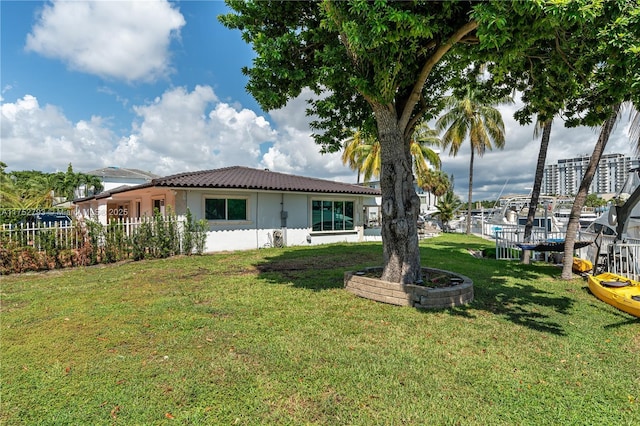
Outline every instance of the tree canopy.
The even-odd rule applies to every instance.
[[[96,193],[103,189],[101,179],[97,176],[74,172],[71,164],[69,164],[66,172],[47,173],[35,170],[5,172],[6,164],[0,162],[0,208],[51,208],[55,203],[56,199],[67,201],[73,200],[77,189],[82,186]]]
[[[614,100],[627,98],[637,101],[639,97],[628,95],[628,88],[611,88],[617,77],[637,88],[639,68],[637,62],[638,3],[631,1],[572,0],[548,1],[496,1],[468,2],[456,1],[372,2],[356,0],[346,1],[291,2],[226,0],[233,12],[218,18],[226,27],[241,30],[244,41],[251,43],[256,54],[253,65],[242,70],[249,78],[247,89],[266,110],[282,107],[305,88],[311,88],[318,97],[309,103],[308,113],[314,117],[315,138],[324,151],[338,151],[354,129],[374,134],[381,143],[382,234],[385,266],[384,279],[399,282],[413,282],[419,279],[420,263],[415,220],[419,212],[419,200],[414,190],[411,170],[410,139],[417,124],[435,117],[443,109],[443,99],[452,87],[464,86],[488,70],[496,88],[503,82],[510,82],[510,89],[537,87],[535,99],[558,96],[569,106],[567,116],[584,122],[602,120],[609,114],[592,107],[600,98],[610,106]],[[556,93],[523,73],[510,74],[509,65],[543,48],[565,53],[577,49],[583,56],[557,61],[557,77],[570,73],[585,74],[586,80],[578,88]],[[607,39],[594,45],[588,43],[601,37]]]

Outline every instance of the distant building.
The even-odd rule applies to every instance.
[[[151,173],[136,169],[121,168],[113,166],[103,168],[86,172],[85,174],[99,177],[103,186],[103,191],[109,191],[116,188],[133,186],[147,183],[161,176]],[[86,186],[80,186],[76,191],[75,198],[82,198],[94,195],[91,189],[87,190]]]
[[[414,189],[420,200],[420,214],[430,214],[437,211],[436,205],[439,199],[433,194],[419,187],[414,182]],[[381,206],[381,194],[380,196],[366,200],[365,201],[366,216],[370,226],[379,226],[381,222],[381,214],[380,210]],[[358,184],[360,185],[376,189],[381,189],[380,181],[371,181]]]
[[[549,195],[575,195],[578,191],[585,172],[590,160],[590,155],[583,155],[575,158],[557,160],[557,164],[550,164],[545,167],[542,184],[542,194]],[[626,180],[630,169],[640,166],[640,160],[621,154],[605,154],[601,158],[593,180],[589,189],[588,193],[608,194],[617,192],[622,186]]]
[[[124,185],[130,186],[142,184],[150,182],[153,178],[158,178],[161,176],[151,173],[136,169],[121,168],[115,166],[111,166],[87,172],[86,174],[101,177],[105,191]]]

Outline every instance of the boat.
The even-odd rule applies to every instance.
[[[617,251],[616,245],[637,245],[640,249],[640,168],[630,170],[626,181],[621,189],[616,193],[607,209],[585,229],[581,229],[579,233],[579,239],[591,240],[596,241],[594,245],[581,249],[578,253],[579,257],[592,260],[594,266],[609,262],[613,259],[612,253]],[[605,271],[617,271],[610,265],[606,265]],[[640,260],[639,252],[632,257]],[[635,269],[640,270],[640,265]]]
[[[588,277],[588,283],[590,291],[599,299],[627,313],[640,318],[640,282],[612,273],[607,272],[597,275],[592,275]]]
[[[490,216],[485,223],[494,231],[499,226],[501,230],[505,227],[524,227],[527,221],[527,217],[529,210],[530,196],[520,195],[513,195],[504,197],[499,200],[499,205]],[[554,214],[555,197],[541,196],[539,199],[539,206],[536,210],[535,216],[533,220],[533,226],[537,228],[544,229],[548,232],[555,233],[563,232],[563,225]]]
[[[564,252],[565,243],[564,239],[556,240],[552,239],[547,241],[534,243],[517,243],[516,245],[523,250],[528,250],[540,252]],[[593,243],[592,241],[574,241],[574,249],[579,249],[587,246]]]
[[[587,210],[585,207],[581,213],[579,219],[580,229],[585,229],[598,218],[598,214],[593,210]]]
[[[563,229],[567,228],[574,200],[567,198],[558,198],[555,202],[553,210],[554,211],[554,215]],[[579,225],[580,229],[586,229],[592,222],[596,220],[599,216],[595,208],[589,207],[582,207],[579,218]]]

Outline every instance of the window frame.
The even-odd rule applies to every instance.
[[[354,199],[341,198],[323,197],[313,197],[310,201],[310,227],[312,233],[326,234],[333,233],[353,233],[357,232],[356,217],[357,201]],[[336,205],[342,204],[342,212],[338,212],[344,217],[350,217],[346,215],[348,208],[348,204],[351,204],[351,221],[352,225],[351,228],[347,228],[347,220],[343,219],[341,228],[337,227],[335,219],[336,213]],[[314,204],[319,203],[323,208],[320,212],[320,229],[314,229]],[[331,229],[324,229],[325,220],[324,220],[327,213],[328,213],[331,220]],[[329,203],[331,204],[331,212],[326,212],[324,210],[324,206]]]
[[[204,194],[202,197],[202,207],[203,215],[202,217],[210,223],[230,224],[237,223],[245,223],[250,222],[250,205],[248,196],[228,194]],[[224,200],[225,218],[207,218],[207,200]],[[237,218],[229,219],[229,200],[240,201],[244,201],[245,217],[242,219]]]
[[[166,212],[166,199],[164,195],[160,196],[152,196],[151,199],[151,216],[153,217],[155,214],[156,207],[156,203],[158,203],[159,204],[158,209],[161,216],[165,216]]]

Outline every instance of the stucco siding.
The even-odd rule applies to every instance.
[[[141,187],[141,188],[114,194],[110,197],[87,200],[77,204],[78,212],[100,210],[100,221],[106,224],[108,206],[114,209],[126,205],[129,217],[135,217],[139,206],[141,216],[149,216],[153,214],[154,200],[164,200],[164,214],[171,212],[183,218],[189,209],[195,221],[205,219],[206,199],[246,199],[246,220],[207,220],[208,227],[205,251],[209,252],[253,249],[273,246],[281,243],[286,246],[314,245],[338,242],[356,242],[363,241],[363,198],[368,196],[357,194],[324,194],[234,189],[208,188],[189,188]],[[353,230],[337,231],[312,231],[312,200],[335,201],[353,201]],[[281,240],[274,239],[274,232],[281,236]]]
[[[269,193],[259,192],[254,194],[255,203],[251,203],[252,216],[256,218],[256,228],[263,230],[274,229],[278,229],[282,227],[281,212],[282,193]]]
[[[256,229],[245,229],[243,230],[215,230],[207,232],[206,246],[205,251],[210,252],[228,251],[239,250],[244,250],[256,248]]]

